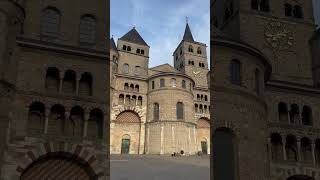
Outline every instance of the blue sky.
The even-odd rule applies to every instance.
[[[150,47],[150,62],[149,67],[153,67],[161,64],[168,63],[173,65],[173,58],[172,56],[173,52],[182,39],[186,23],[186,15],[188,18],[189,24],[195,40],[207,44],[208,60],[210,56],[209,52],[210,48],[210,9],[209,0],[111,0],[111,24],[110,22],[111,30],[110,34],[114,36],[115,41],[129,31],[134,26]]]

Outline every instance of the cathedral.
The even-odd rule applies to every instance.
[[[211,132],[212,146],[211,150],[213,170],[212,179],[255,180],[320,180],[320,65],[320,31],[316,29],[312,0],[212,0],[211,5],[211,81],[210,86],[213,122]]]
[[[184,37],[173,51],[173,67],[169,64],[162,64],[155,67],[149,67],[149,53],[150,47],[144,40],[135,28],[132,29],[120,38],[119,37],[117,45],[112,37],[110,41],[111,95],[110,150],[110,154],[171,154],[175,152],[191,155],[198,154],[210,154],[210,95],[208,87],[209,70],[206,49],[206,45],[194,39],[188,23],[185,28]]]

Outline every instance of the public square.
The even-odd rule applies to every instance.
[[[111,155],[111,167],[110,172],[111,176],[111,180],[210,180],[210,156],[199,156],[177,157],[166,156],[152,155]]]

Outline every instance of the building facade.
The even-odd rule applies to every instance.
[[[109,83],[108,64],[109,55],[107,50],[109,45],[107,24],[109,23],[107,1],[100,1],[90,2],[83,0],[72,1],[55,0],[35,1],[13,0],[0,0],[0,85],[1,128],[0,163],[0,180],[30,180],[51,179],[108,179],[108,143],[109,139],[108,134],[109,128],[106,116],[108,112],[108,89],[105,85]]]
[[[201,152],[205,154],[209,154],[210,150],[209,144],[210,140],[210,117],[209,113],[210,107],[210,96],[208,86],[208,65],[206,49],[206,45],[194,40],[189,26],[187,22],[184,37],[173,53],[173,61],[174,67],[168,64],[164,64],[151,68],[149,66],[149,52],[150,48],[134,27],[129,32],[119,39],[116,46],[113,37],[110,42],[110,50],[112,85],[111,123],[110,126],[110,154],[170,154],[183,151],[186,154],[194,154]]]
[[[226,0],[216,1],[212,0],[211,5],[211,28],[212,32],[211,45],[213,51],[212,58],[212,66],[211,101],[213,105],[213,110],[211,115],[214,119],[212,131],[214,179],[257,180],[313,180],[320,179],[320,112],[319,105],[320,101],[319,76],[319,38],[320,34],[315,25],[312,0],[299,1],[285,0],[274,1],[270,0]],[[231,169],[227,173],[223,169]]]

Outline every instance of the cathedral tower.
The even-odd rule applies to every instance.
[[[312,64],[308,41],[307,37],[311,37],[315,28],[313,10],[312,0],[282,0],[278,1],[262,0],[223,0],[221,1],[214,1],[212,6],[213,16],[213,23],[217,28],[231,37],[245,42],[255,47],[261,51],[271,60],[273,69],[271,80],[285,81],[293,83],[312,85]]]

